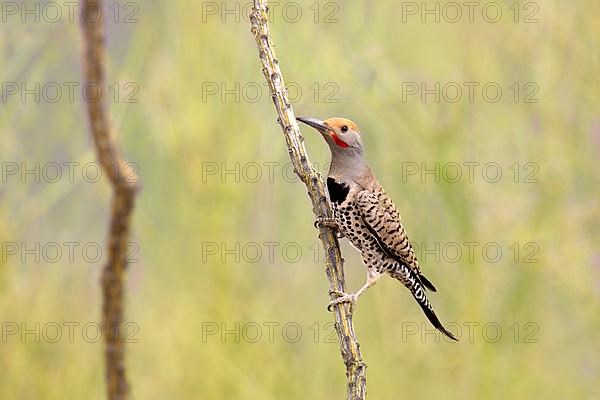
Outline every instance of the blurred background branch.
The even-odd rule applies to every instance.
[[[272,99],[278,114],[278,121],[283,131],[294,171],[306,186],[313,206],[313,212],[317,218],[333,217],[328,203],[324,183],[308,158],[301,134],[291,105],[287,96],[287,92],[281,70],[273,48],[268,26],[268,7],[265,0],[255,0],[250,17],[252,26],[251,30],[256,40],[265,78],[269,86]],[[335,318],[335,325],[340,347],[341,354],[346,367],[348,399],[353,400],[365,399],[366,393],[366,366],[363,361],[353,326],[351,309],[348,304],[338,304],[333,307]],[[330,291],[345,292],[345,280],[343,268],[343,261],[335,233],[331,228],[320,227],[319,235],[325,251],[326,272],[329,283]]]
[[[127,268],[127,257],[126,250],[129,244],[130,228],[130,218],[133,211],[137,179],[132,176],[127,165],[119,156],[116,145],[111,136],[111,127],[105,101],[103,94],[108,92],[105,73],[105,45],[103,5],[101,0],[83,0],[81,6],[81,22],[84,40],[83,68],[85,84],[97,92],[95,96],[87,96],[86,103],[89,121],[97,158],[104,172],[109,178],[113,189],[108,246],[108,257],[102,273],[103,304],[102,309],[102,335],[106,343],[105,354],[107,392],[109,400],[122,400],[128,398],[128,388],[124,360],[124,335],[120,333],[123,320],[123,301],[125,290],[125,272]]]

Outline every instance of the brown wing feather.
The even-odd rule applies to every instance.
[[[405,230],[401,222],[401,217],[399,212],[389,197],[383,189],[373,191],[364,190],[358,193],[356,197],[356,201],[357,207],[372,234],[375,236],[384,252],[408,266],[420,276],[423,285],[433,291],[437,289],[425,278],[421,275],[419,265],[413,248],[409,240]]]

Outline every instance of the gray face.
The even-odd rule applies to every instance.
[[[329,146],[332,157],[329,175],[351,180],[360,175],[364,175],[365,171],[368,167],[363,156],[363,147],[362,142],[358,128],[354,122],[344,118],[330,118],[324,121],[316,119],[303,117],[297,117],[298,120],[316,129],[322,135]]]
[[[362,142],[358,128],[354,122],[344,118],[330,118],[324,121],[312,118],[301,117],[297,117],[298,120],[314,128],[322,134],[332,151],[344,150],[350,153],[355,152],[362,152],[363,147]]]

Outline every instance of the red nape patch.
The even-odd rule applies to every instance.
[[[343,148],[346,148],[350,146],[345,142],[340,139],[337,135],[338,134],[334,133],[331,135],[335,143],[339,146]]]

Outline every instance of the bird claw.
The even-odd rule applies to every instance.
[[[330,290],[329,294],[332,295],[338,296],[338,298],[330,302],[327,307],[327,310],[331,312],[333,306],[344,303],[350,303],[350,312],[352,313],[358,297],[354,294],[350,294],[342,292],[335,290]]]
[[[315,228],[329,227],[329,228],[338,230],[338,225],[334,218],[320,217],[315,220],[314,224],[313,224]]]
[[[338,297],[342,297],[347,295],[347,293],[338,290],[332,289],[329,291],[329,295],[332,296],[334,295]]]

